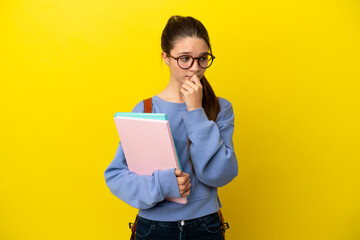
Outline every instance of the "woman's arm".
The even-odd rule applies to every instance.
[[[138,175],[128,169],[126,161],[121,143],[119,143],[114,159],[107,168],[104,174],[106,183],[113,194],[125,202],[134,207],[140,209],[147,209],[152,207],[163,200],[167,197],[180,197],[178,182],[174,169],[162,170],[154,171],[151,176],[149,175]],[[133,112],[143,112],[144,106],[142,101],[133,108]]]
[[[113,194],[125,202],[134,207],[140,209],[147,209],[153,207],[157,203],[162,201],[167,197],[180,197],[178,185],[174,170],[175,169],[161,170],[154,171],[152,175],[138,175],[133,172],[129,171],[126,162],[121,143],[119,143],[115,157],[105,171],[105,179],[107,185]]]
[[[216,123],[208,120],[203,108],[196,109],[188,112],[183,116],[183,118],[188,136],[191,141],[190,152],[197,178],[202,182],[207,185],[215,187],[220,187],[225,185],[238,175],[238,166],[233,144],[234,118],[233,108],[230,102],[219,97],[220,111]]]

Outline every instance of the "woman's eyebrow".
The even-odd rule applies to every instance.
[[[180,52],[177,54],[191,54],[191,52]]]
[[[180,52],[177,54],[190,54],[193,52]],[[206,52],[200,53],[200,56],[205,54],[209,54],[209,53],[207,50]]]

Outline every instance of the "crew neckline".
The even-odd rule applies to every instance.
[[[184,111],[182,110],[187,110],[186,103],[184,102],[185,103],[180,103],[170,102],[163,99],[156,95],[154,95],[153,97],[153,101],[154,100],[158,102],[162,105],[172,110],[179,110]]]

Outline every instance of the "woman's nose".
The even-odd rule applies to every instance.
[[[193,65],[191,66],[190,71],[196,72],[200,70],[201,70],[201,68],[198,61],[194,59]]]

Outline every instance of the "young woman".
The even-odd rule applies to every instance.
[[[238,167],[233,145],[234,115],[231,103],[224,98],[216,97],[204,74],[207,68],[211,66],[214,60],[207,31],[201,22],[191,17],[172,16],[168,21],[163,31],[161,39],[162,55],[163,60],[170,70],[170,79],[167,87],[160,93],[152,97],[152,112],[167,114],[175,144],[183,171],[172,169],[154,171],[151,176],[138,175],[128,170],[121,144],[119,144],[115,157],[105,172],[106,183],[113,194],[130,205],[139,209],[135,239],[200,239],[222,239],[221,223],[217,213],[221,206],[217,193],[217,188],[226,185],[237,175]],[[181,204],[163,200],[168,197],[183,197],[188,196],[188,204]],[[144,102],[140,101],[134,108],[132,112],[144,112]]]

